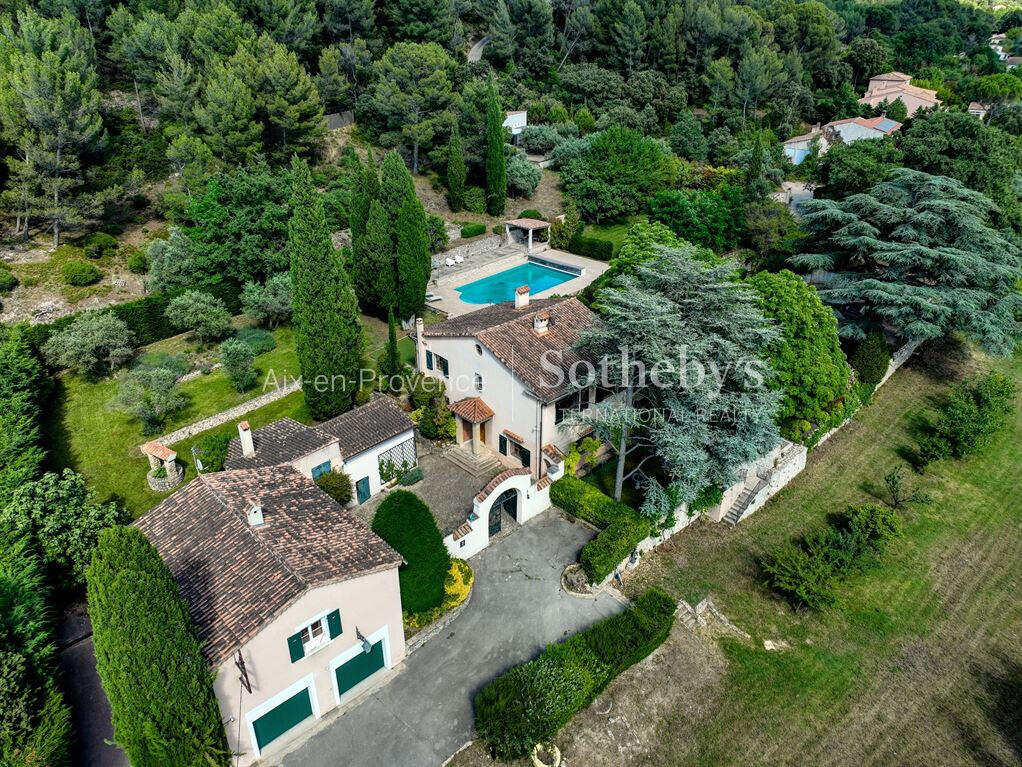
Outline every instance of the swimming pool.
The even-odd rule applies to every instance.
[[[528,285],[533,295],[575,278],[578,274],[531,262],[527,262],[472,282],[456,287],[461,301],[471,304],[492,304],[512,300],[516,289],[523,285]]]

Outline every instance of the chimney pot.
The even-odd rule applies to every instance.
[[[248,420],[238,423],[238,430],[243,456],[247,457],[251,457],[255,455],[255,451],[253,437]]]
[[[249,505],[247,513],[247,520],[250,527],[257,527],[264,524],[263,509],[258,501],[252,501]]]
[[[516,289],[514,305],[516,309],[528,307],[530,301],[530,289],[528,285],[522,285]]]
[[[549,319],[549,313],[546,311],[542,311],[535,314],[533,322],[534,330],[537,334],[541,335],[546,333],[548,329]]]

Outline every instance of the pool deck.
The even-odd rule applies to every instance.
[[[527,254],[524,248],[506,247],[502,249],[499,257],[477,267],[467,264],[459,269],[441,269],[430,282],[427,289],[440,296],[442,300],[429,302],[429,306],[444,312],[450,317],[458,316],[483,308],[486,304],[470,304],[461,300],[457,287],[506,270],[527,262]],[[534,246],[533,256],[558,262],[585,270],[582,275],[532,295],[541,298],[559,295],[571,295],[579,292],[586,287],[608,268],[608,263],[541,246]]]

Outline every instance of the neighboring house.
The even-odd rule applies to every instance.
[[[380,491],[392,472],[402,473],[417,464],[413,422],[390,397],[376,395],[371,401],[316,426],[306,426],[286,417],[257,429],[251,429],[247,421],[238,423],[239,437],[231,440],[225,465],[227,469],[254,468],[288,464],[313,480],[330,471],[347,473],[353,483],[356,503],[362,503]]]
[[[987,116],[991,109],[990,105],[975,101],[971,101],[968,107],[968,113],[982,120]]]
[[[818,154],[824,155],[834,143],[851,143],[857,140],[882,138],[895,132],[902,127],[901,123],[886,117],[865,118],[857,117],[830,122],[815,129],[808,134],[794,137],[784,143],[784,151],[794,165],[799,165],[812,150],[813,143],[816,142]]]
[[[1008,59],[1008,54],[1005,49],[1006,43],[1006,34],[1002,33],[991,35],[989,41],[989,45],[996,53],[1001,61]]]
[[[402,557],[348,511],[338,505],[309,478],[289,465],[202,474],[135,522],[166,562],[187,604],[205,657],[215,675],[214,687],[231,749],[239,754],[242,767],[263,756],[266,749],[303,730],[329,710],[348,703],[391,677],[386,671],[403,662],[405,651],[398,572]]]
[[[573,348],[581,332],[596,325],[597,316],[576,298],[551,298],[531,300],[528,286],[519,287],[514,301],[496,304],[426,327],[417,321],[417,370],[442,380],[457,423],[457,442],[476,455],[485,451],[501,455],[504,465],[527,468],[536,480],[546,475],[549,459],[545,459],[544,447],[564,452],[582,434],[578,428],[568,429],[563,423],[569,412],[584,410],[593,402],[601,401],[611,392],[592,386],[580,390],[571,383],[569,372],[573,365],[584,362]]]
[[[938,106],[942,103],[937,97],[936,91],[911,85],[911,75],[899,72],[889,72],[871,78],[865,94],[858,102],[875,108],[884,103],[891,104],[899,98],[905,104],[907,112],[910,117],[921,109],[928,109]]]
[[[1008,56],[1004,61],[1006,70],[1011,70],[1019,66],[1022,62],[1022,57],[1018,56]]]
[[[509,129],[513,137],[517,137],[527,125],[527,111],[524,110],[506,112],[505,120],[503,122],[503,127]]]
[[[815,141],[818,154],[823,155],[829,147],[827,140],[818,125],[810,133],[792,137],[783,143],[783,150],[786,157],[795,165],[801,164],[812,151]]]

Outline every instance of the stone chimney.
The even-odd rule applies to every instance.
[[[535,313],[533,322],[534,332],[539,335],[542,335],[546,333],[548,329],[549,319],[549,312],[545,310]]]
[[[530,302],[530,289],[528,285],[522,285],[516,289],[514,305],[516,309],[528,307]]]
[[[250,500],[247,511],[247,520],[250,527],[258,527],[264,524],[263,509],[258,499],[254,500]]]
[[[254,443],[251,429],[248,420],[238,423],[238,430],[243,456],[247,457],[251,457],[255,455]]]

